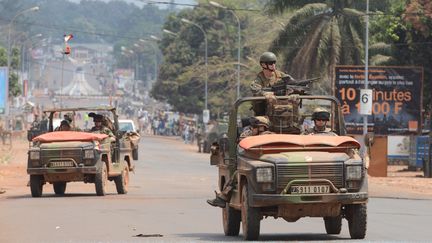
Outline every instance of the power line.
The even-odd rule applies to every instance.
[[[136,0],[147,4],[154,4],[173,5],[183,6],[194,7],[206,7],[209,5],[197,4],[188,4],[184,3],[168,2],[162,1],[144,0]],[[241,11],[263,11],[260,9],[253,9],[235,8],[227,8],[228,10]]]

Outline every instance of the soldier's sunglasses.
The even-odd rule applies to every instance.
[[[270,65],[272,65],[276,63],[276,61],[272,61],[270,62],[265,62],[265,64]]]

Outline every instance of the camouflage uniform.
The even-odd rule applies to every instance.
[[[91,130],[92,133],[105,134],[109,136],[110,137],[114,137],[114,135],[112,131],[108,128],[105,126],[100,126],[102,127],[97,128],[99,127],[93,127]]]
[[[303,134],[306,135],[326,135],[337,136],[337,134],[331,131],[331,129],[327,127],[324,127],[320,129],[316,126],[315,127],[307,129]]]
[[[257,76],[253,82],[251,83],[250,88],[254,96],[261,96],[265,94],[265,91],[261,90],[264,88],[268,88],[271,87],[278,82],[284,77],[290,77],[289,75],[277,70],[275,70],[270,78],[265,77],[264,73],[263,71],[259,72]]]

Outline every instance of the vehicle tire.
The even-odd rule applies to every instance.
[[[40,197],[42,196],[43,188],[43,177],[39,175],[30,175],[30,183],[31,193],[32,197]]]
[[[133,160],[138,160],[139,156],[138,155],[138,148],[134,149],[132,151],[132,156]]]
[[[325,227],[327,234],[340,234],[342,226],[342,216],[340,215],[341,216],[331,217],[326,217],[322,218],[324,219]]]
[[[241,218],[241,211],[239,211],[229,206],[229,202],[228,204],[227,202],[225,208],[222,209],[223,223],[224,232],[226,236],[238,236],[239,234]]]
[[[249,191],[248,186],[249,185],[245,184],[242,189],[242,195],[241,214],[242,226],[243,236],[244,240],[257,240],[259,236],[260,230],[260,212],[258,208],[254,208],[249,206],[249,202],[248,197]]]
[[[367,205],[365,204],[355,204],[351,205],[347,205],[346,208],[347,217],[349,228],[349,232],[352,239],[364,239],[366,234],[367,226]]]
[[[107,168],[105,162],[103,162],[101,171],[96,174],[95,177],[95,187],[97,196],[104,196],[106,193],[107,175]]]
[[[54,182],[53,184],[53,188],[56,195],[64,195],[66,188],[67,183],[65,182]]]
[[[128,190],[129,180],[129,168],[127,164],[126,163],[120,175],[115,178],[116,189],[117,189],[118,194],[127,194]]]

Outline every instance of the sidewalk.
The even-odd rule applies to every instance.
[[[432,178],[423,178],[423,171],[407,171],[407,166],[393,165],[395,166],[388,166],[388,177],[374,177],[368,176],[369,188],[369,197],[392,198],[421,199],[428,199],[432,200]],[[0,194],[5,191],[18,189],[22,190],[26,190],[28,176],[26,172],[27,156],[27,152],[30,144],[24,139],[14,139],[12,148],[0,144]],[[199,153],[196,144],[186,144],[178,137],[171,137],[157,136],[162,139],[168,139],[176,142],[181,147],[193,153]],[[140,139],[145,139],[147,135]]]

